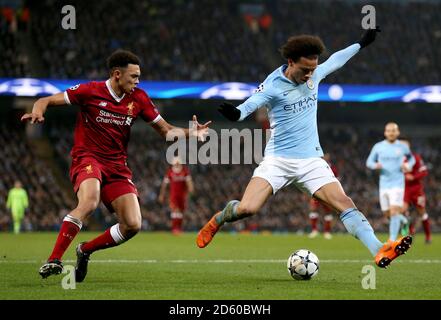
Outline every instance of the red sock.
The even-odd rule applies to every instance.
[[[81,246],[81,251],[85,253],[92,253],[95,251],[112,247],[116,246],[120,244],[126,240],[122,235],[119,229],[119,224],[116,224],[94,239],[86,243]]]
[[[182,231],[182,223],[183,219],[181,218],[173,218],[172,221],[172,232],[178,232]]]
[[[77,234],[80,230],[82,225],[80,220],[77,219],[68,215],[64,219],[62,224],[52,253],[48,259],[48,261],[56,259],[60,260],[67,249]]]
[[[411,222],[409,226],[409,231],[410,235],[414,235],[415,233],[415,223],[413,222]]]
[[[181,212],[173,212],[171,213],[172,225],[172,232],[174,233],[178,233],[182,231],[182,227],[183,215]]]
[[[317,226],[318,218],[310,218],[310,222],[312,231],[316,231],[318,230]]]
[[[331,221],[329,220],[325,220],[324,227],[324,232],[328,232],[329,234],[331,231]]]
[[[431,236],[430,223],[430,219],[427,217],[426,219],[422,220],[423,228],[424,228],[425,236],[426,240],[431,240]]]

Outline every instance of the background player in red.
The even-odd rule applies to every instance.
[[[309,238],[314,238],[318,236],[319,232],[318,227],[318,223],[320,214],[324,215],[323,219],[324,219],[323,235],[325,239],[333,239],[331,234],[333,217],[332,209],[325,205],[315,198],[309,198],[309,205],[310,211],[309,216],[311,228],[311,233],[309,234]],[[324,153],[323,159],[328,162],[335,176],[338,177],[338,171],[335,165],[331,164],[331,157],[329,153]]]
[[[416,162],[411,171],[405,174],[405,189],[403,209],[407,216],[410,216],[409,210],[411,205],[413,205],[418,213],[421,219],[425,235],[425,241],[427,244],[431,243],[431,239],[430,220],[426,210],[426,196],[424,191],[423,178],[428,175],[428,170],[420,154],[412,152]],[[415,221],[411,221],[409,233],[414,234],[415,232]],[[411,145],[409,138],[399,139],[410,147]]]
[[[182,227],[183,215],[187,207],[188,194],[193,194],[194,188],[191,175],[188,167],[182,164],[179,158],[175,157],[172,164],[168,169],[161,185],[158,201],[162,204],[165,202],[166,190],[168,185],[170,186],[169,205],[171,211],[172,233],[177,234],[182,233]]]
[[[163,138],[171,131],[176,135],[184,137],[194,136],[203,141],[208,132],[209,121],[203,125],[199,124],[194,115],[191,129],[176,128],[163,119],[147,94],[137,87],[140,76],[140,59],[130,51],[118,50],[107,59],[110,77],[107,81],[86,83],[75,86],[62,93],[39,99],[35,103],[31,113],[27,113],[20,119],[32,123],[42,123],[47,107],[75,104],[80,106],[74,134],[74,144],[71,152],[72,160],[70,175],[79,204],[64,218],[53,250],[47,261],[39,270],[40,275],[45,278],[53,274],[60,274],[63,269],[61,258],[81,228],[83,222],[97,207],[101,200],[110,210],[115,212],[119,222],[94,239],[78,245],[76,251],[77,255],[76,278],[77,283],[83,281],[87,273],[87,266],[90,254],[97,250],[116,246],[132,238],[141,229],[141,215],[137,190],[131,180],[132,174],[127,164],[127,146],[129,141],[131,126],[138,117],[149,123]]]

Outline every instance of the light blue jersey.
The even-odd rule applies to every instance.
[[[332,55],[323,63],[317,66],[309,80],[303,84],[297,84],[289,79],[283,74],[288,65],[283,65],[271,73],[259,87],[254,94],[238,107],[241,112],[240,122],[260,107],[267,107],[271,131],[271,137],[266,146],[265,156],[274,156],[293,159],[301,159],[324,156],[320,145],[317,124],[317,112],[318,86],[321,80],[331,73],[340,68],[353,56],[360,50],[360,45],[356,43]]]
[[[375,144],[370,153],[366,162],[366,166],[371,169],[375,169],[378,162],[383,166],[380,172],[380,181],[379,186],[380,190],[396,188],[405,188],[405,176],[401,169],[401,166],[406,158],[410,170],[416,162],[408,146],[398,140],[392,143],[384,140]]]

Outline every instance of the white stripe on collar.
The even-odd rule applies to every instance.
[[[125,97],[125,93],[120,97],[118,97],[116,93],[114,91],[111,86],[110,80],[109,78],[106,82],[106,86],[109,91],[109,92],[114,99],[118,102],[119,102]]]

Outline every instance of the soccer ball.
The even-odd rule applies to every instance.
[[[317,256],[312,252],[306,249],[300,249],[291,254],[287,262],[287,266],[289,274],[296,280],[308,280],[317,275],[319,268],[319,260]]]

